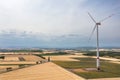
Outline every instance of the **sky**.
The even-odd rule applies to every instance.
[[[88,12],[92,15],[94,19],[98,22],[111,15],[111,14],[115,14],[112,17],[107,19],[102,22],[101,21],[101,26],[99,26],[100,43],[100,47],[120,47],[120,18],[120,0],[0,0],[0,48],[11,47],[34,47],[55,48],[66,48],[92,46],[96,46],[96,34],[95,32],[91,39],[89,42],[89,38],[95,24],[92,20],[88,14]]]

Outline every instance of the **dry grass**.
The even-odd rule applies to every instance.
[[[0,79],[3,80],[84,80],[84,79],[66,70],[58,66],[57,65],[50,62],[48,63],[46,63],[33,66],[17,70],[6,73],[0,74]]]
[[[74,59],[72,58],[79,57],[85,57],[87,56],[79,55],[81,56],[75,55],[61,55],[57,56],[50,56],[50,58],[52,61],[80,61],[76,59]],[[49,56],[45,56],[46,58],[46,60]]]
[[[22,57],[26,60],[24,61],[38,61],[43,59],[37,56],[31,55],[16,55],[12,54],[14,55],[5,55],[5,57],[4,61],[19,61],[19,58],[17,57]]]
[[[27,65],[32,64],[36,64],[36,62],[34,61],[24,61],[18,62],[20,61],[16,62],[12,61],[13,62],[0,62],[0,66],[3,65],[16,65],[25,64],[29,64]]]
[[[74,72],[89,72],[85,70],[80,68],[81,69],[70,69]]]
[[[11,67],[12,69],[16,69],[20,67],[20,65],[31,65],[36,64],[37,61],[41,61],[42,59],[40,57],[32,55],[16,55],[12,54],[14,55],[4,55],[5,57],[5,59],[0,60],[0,72],[6,71],[6,67],[7,68]],[[20,62],[19,57],[23,57],[21,58],[25,59],[25,61],[21,61]]]
[[[5,59],[0,62],[0,64],[4,64],[5,65],[10,64],[8,65],[12,64],[10,65],[23,64],[36,64],[36,61],[44,60],[42,58],[32,55],[5,55]],[[20,61],[18,57],[22,57],[26,60],[24,61]]]
[[[21,56],[27,61],[38,61],[43,60],[43,59],[37,56],[31,55],[23,55],[25,56]]]
[[[0,66],[0,69],[5,69],[9,67],[14,68],[18,68],[20,66],[14,65],[6,65],[8,66],[3,65],[5,66]]]
[[[5,61],[19,61],[18,57],[14,56],[6,56],[4,60]]]

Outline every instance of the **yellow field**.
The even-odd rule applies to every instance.
[[[80,61],[76,59],[74,59],[72,58],[81,57],[85,57],[87,56],[79,55],[61,55],[59,56],[50,56],[50,58],[52,61]],[[46,58],[46,60],[49,56],[45,56]]]
[[[4,61],[19,61],[18,57],[10,56],[6,57],[5,57]]]
[[[25,68],[9,72],[10,73],[6,73],[0,74],[0,79],[3,80],[84,80],[84,79],[66,70],[60,67],[53,63],[49,62],[47,63],[41,64]]]
[[[31,55],[23,55],[25,56],[21,56],[27,61],[38,61],[43,60],[43,59],[37,56]]]
[[[3,72],[8,71],[5,69],[9,68],[13,69],[12,70],[20,68],[19,64],[20,65],[33,65],[37,63],[35,62],[39,62],[43,60],[43,59],[37,56],[31,55],[20,55],[12,54],[3,55],[5,56],[5,58],[0,60],[0,73]],[[23,61],[19,60],[19,57],[22,57],[24,60]]]
[[[5,59],[1,61],[12,61],[10,62],[15,61],[19,61],[19,57],[23,57],[25,60],[26,61],[38,61],[43,60],[43,59],[37,56],[31,55],[21,55],[14,54],[10,55],[4,55],[5,57]]]
[[[9,66],[11,65],[7,66],[9,65],[5,66],[0,66],[0,69],[5,69],[9,67],[16,68],[18,68],[20,66],[14,65]]]

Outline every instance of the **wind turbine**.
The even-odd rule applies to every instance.
[[[100,69],[100,64],[99,51],[99,26],[102,24],[100,23],[108,19],[114,15],[116,14],[111,14],[111,15],[98,22],[96,22],[94,18],[93,18],[89,12],[88,13],[88,14],[95,24],[94,28],[93,29],[89,40],[90,40],[96,28],[96,35],[97,37],[96,38],[97,42],[96,40],[97,44],[97,48],[96,51],[97,49],[96,57],[97,55],[96,66],[98,71],[102,69]]]

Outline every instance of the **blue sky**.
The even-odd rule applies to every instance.
[[[114,16],[102,22],[100,27],[100,46],[102,47],[106,46],[110,47],[112,46],[116,47],[120,47],[120,34],[119,36],[120,30],[120,0],[0,0],[0,47],[74,47],[91,46],[95,46],[96,44],[95,39],[96,35],[94,33],[91,40],[88,44],[89,37],[94,26],[95,25],[86,12],[90,12],[93,17],[94,17],[96,21],[99,21],[103,19],[112,14],[116,14]]]

